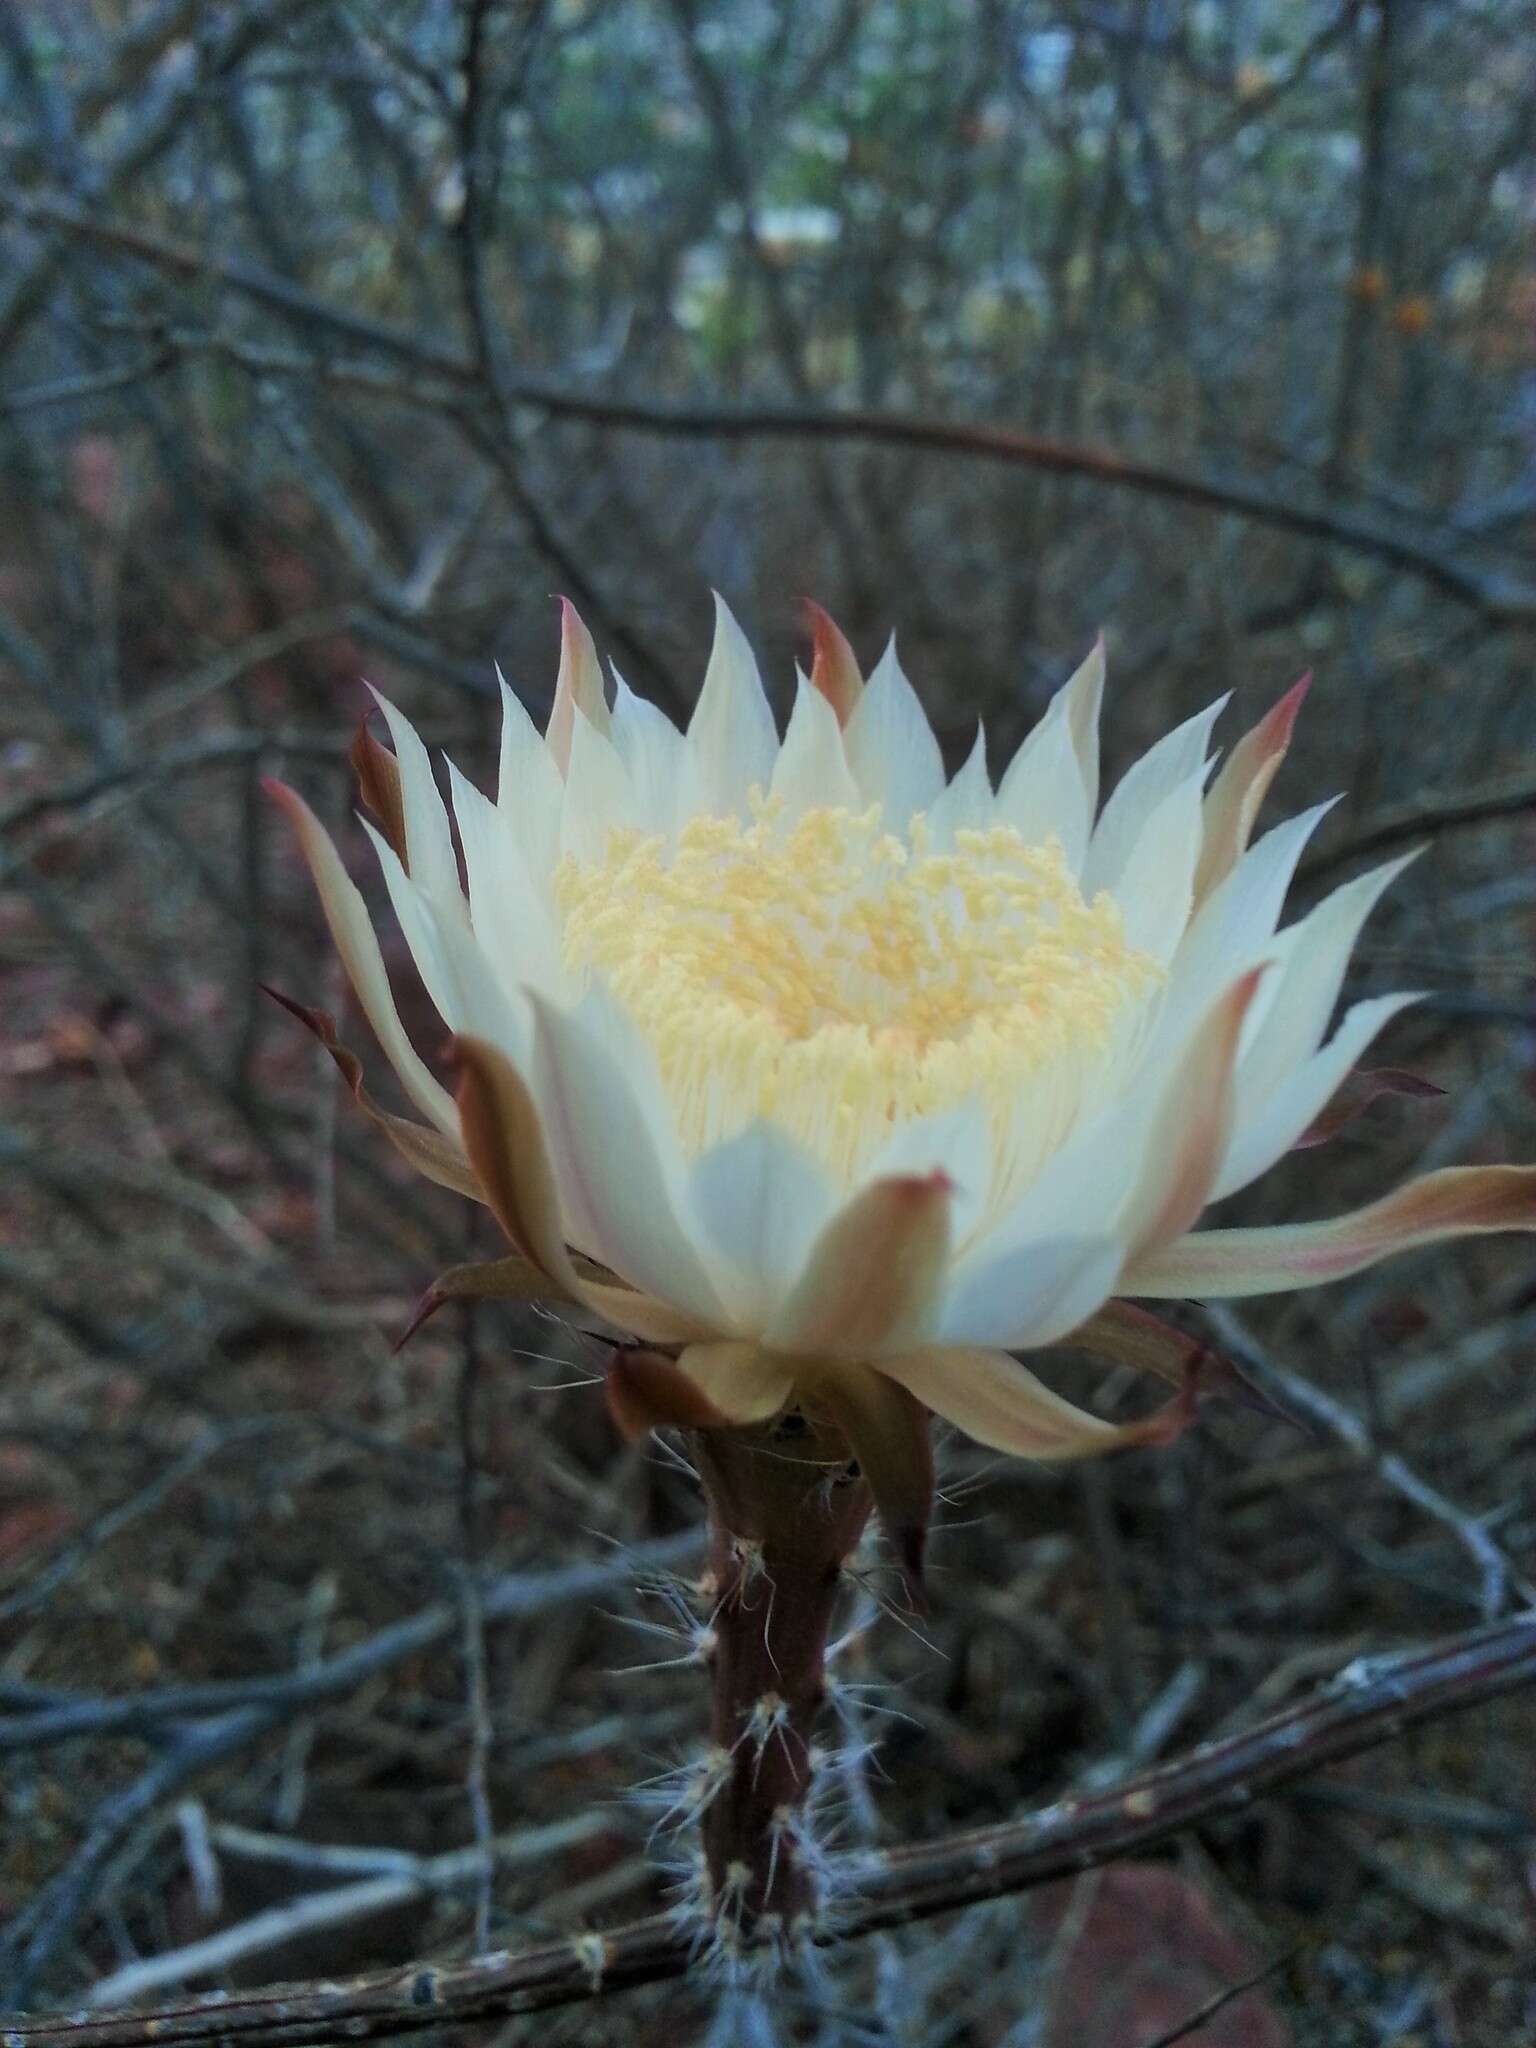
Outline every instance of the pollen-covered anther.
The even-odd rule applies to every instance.
[[[566,967],[579,979],[601,978],[652,1045],[686,1143],[702,1148],[753,1115],[769,1117],[852,1173],[899,1121],[982,1095],[1005,1126],[1023,1084],[1059,1063],[1074,1067],[1112,1045],[1161,978],[1155,963],[1126,943],[1120,909],[1106,893],[1086,903],[1056,840],[1031,845],[1010,825],[956,829],[941,845],[918,813],[901,837],[884,828],[879,804],[861,812],[830,806],[789,815],[780,801],[757,794],[752,818],[695,815],[672,839],[616,828],[600,861],[563,860],[553,880]]]

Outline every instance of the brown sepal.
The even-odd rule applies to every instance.
[[[656,1427],[671,1426],[696,1429],[712,1429],[727,1426],[728,1421],[671,1356],[644,1347],[618,1346],[613,1351],[604,1383],[610,1416],[627,1441],[638,1441]]]
[[[1293,1150],[1310,1149],[1328,1142],[1384,1095],[1426,1100],[1443,1097],[1446,1091],[1428,1080],[1407,1070],[1394,1068],[1362,1069],[1349,1075],[1321,1113],[1294,1143]]]
[[[1224,1399],[1270,1419],[1295,1424],[1297,1419],[1264,1394],[1230,1357],[1135,1304],[1111,1299],[1091,1318],[1062,1342],[1156,1377],[1182,1390],[1192,1385],[1196,1399]]]
[[[518,1300],[527,1301],[561,1299],[546,1278],[522,1257],[515,1255],[504,1259],[464,1264],[446,1270],[427,1289],[391,1348],[397,1353],[438,1310],[453,1300]]]
[[[370,713],[364,712],[349,751],[349,758],[357,779],[362,800],[378,822],[383,835],[408,872],[407,843],[399,766],[395,756],[374,738],[369,728]]]
[[[919,1612],[927,1605],[923,1577],[927,1532],[931,1520],[935,1480],[929,1411],[905,1387],[871,1367],[839,1366],[820,1373],[802,1389],[803,1406],[835,1427],[847,1442],[874,1499],[877,1514],[894,1551],[908,1599]]]
[[[339,1041],[334,1020],[326,1011],[301,1004],[265,982],[259,986],[315,1036],[335,1063],[360,1109],[385,1132],[400,1152],[415,1169],[438,1184],[483,1203],[485,1195],[465,1156],[438,1131],[380,1108],[363,1084],[362,1064],[357,1055]]]

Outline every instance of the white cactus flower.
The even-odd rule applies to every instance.
[[[1190,1402],[1119,1428],[1074,1409],[1011,1355],[1066,1339],[1177,1379],[1194,1346],[1119,1297],[1246,1297],[1338,1279],[1404,1248],[1463,1233],[1536,1227],[1536,1169],[1488,1167],[1433,1172],[1349,1216],[1274,1229],[1195,1229],[1205,1207],[1254,1181],[1304,1135],[1407,994],[1360,1001],[1328,1030],[1356,935],[1403,861],[1358,876],[1281,930],[1283,898],[1324,803],[1248,842],[1306,687],[1298,684],[1211,775],[1216,703],[1152,746],[1099,808],[1100,645],[1059,693],[993,788],[981,737],[953,780],[892,646],[866,684],[832,621],[816,613],[816,660],[780,742],[747,641],[722,602],[707,672],[686,733],[619,681],[610,707],[593,641],[568,605],[553,713],[542,737],[506,686],[499,789],[493,802],[450,767],[451,817],[411,724],[384,703],[395,755],[365,740],[359,766],[383,830],[370,826],[393,910],[456,1050],[456,1096],[428,1069],[401,1027],[370,918],[329,837],[298,797],[279,786],[361,1006],[424,1125],[375,1111],[327,1021],[309,1012],[368,1106],[420,1170],[489,1204],[517,1254],[472,1285],[564,1297],[650,1348],[626,1356],[619,1408],[631,1421],[758,1422],[798,1399],[845,1429],[893,1521],[911,1520],[923,1481],[912,1437],[930,1409],[986,1444],[1028,1456],[1080,1456],[1174,1432]]]

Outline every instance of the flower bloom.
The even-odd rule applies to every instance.
[[[1099,808],[1100,647],[1061,690],[993,788],[982,737],[953,781],[892,647],[866,683],[832,621],[813,611],[816,655],[780,742],[747,641],[722,603],[706,676],[686,733],[619,681],[610,706],[592,639],[567,605],[553,712],[542,736],[506,687],[499,788],[494,803],[449,767],[452,821],[413,727],[384,703],[394,754],[362,735],[357,757],[385,885],[423,983],[453,1036],[453,1094],[405,1036],[368,914],[331,841],[298,795],[273,786],[296,830],[358,999],[422,1124],[377,1110],[327,1019],[308,1012],[367,1107],[420,1171],[489,1205],[513,1249],[509,1259],[449,1277],[441,1291],[503,1292],[573,1301],[637,1343],[620,1351],[612,1397],[630,1426],[762,1422],[795,1400],[846,1433],[894,1527],[922,1521],[927,1410],[991,1446],[1037,1458],[1085,1455],[1171,1434],[1189,1414],[1189,1392],[1143,1422],[1112,1426],[1052,1394],[1012,1353],[1068,1341],[1180,1382],[1196,1346],[1121,1297],[1247,1297],[1345,1277],[1396,1251],[1458,1234],[1536,1227],[1536,1169],[1488,1167],[1434,1172],[1335,1220],[1267,1229],[1194,1229],[1206,1206],[1248,1185],[1305,1136],[1406,994],[1359,1001],[1328,1031],[1355,937],[1402,860],[1352,879],[1282,930],[1282,900],[1324,803],[1248,843],[1306,688],[1300,683],[1234,748],[1212,781],[1213,704],[1152,746]]]

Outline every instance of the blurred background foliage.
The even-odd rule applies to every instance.
[[[2,1665],[10,1694],[275,1668],[393,1617],[472,1558],[522,1564],[691,1519],[678,1478],[615,1447],[591,1395],[555,1400],[504,1370],[511,1321],[432,1331],[396,1360],[381,1335],[467,1231],[449,1199],[401,1183],[257,983],[341,1005],[308,892],[257,791],[279,769],[346,830],[349,744],[368,676],[470,767],[492,759],[496,659],[536,713],[553,685],[557,590],[572,596],[625,679],[683,714],[703,672],[714,583],[737,608],[786,707],[803,593],[829,605],[870,664],[892,628],[956,766],[985,716],[995,768],[1100,627],[1110,636],[1110,765],[1224,689],[1248,723],[1305,667],[1319,676],[1283,786],[1291,808],[1348,786],[1303,875],[1303,898],[1365,853],[1434,842],[1372,927],[1351,988],[1425,987],[1383,1052],[1451,1090],[1446,1109],[1392,1106],[1270,1181],[1249,1214],[1362,1200],[1414,1159],[1536,1157],[1532,642],[1535,9],[1525,0],[723,0],[0,0],[0,1157]],[[917,1701],[884,1802],[896,1835],[997,1813],[1088,1768],[1221,1725],[1286,1672],[1464,1619],[1536,1542],[1529,1256],[1508,1246],[1404,1263],[1338,1294],[1266,1306],[1249,1332],[1347,1404],[1314,1442],[1224,1416],[1192,1446],[1082,1480],[992,1474],[982,1526],[954,1530],[934,1630],[947,1661],[882,1637]],[[1313,1962],[1271,2010],[1308,2040],[1501,2042],[1529,2023],[1530,1711],[1509,1707],[1421,1763],[1441,1807],[1378,1764],[1319,1864],[1289,1803],[1222,1837],[1186,1882]],[[507,1824],[624,1780],[636,1714],[687,1729],[690,1690],[615,1693],[600,1623],[570,1618],[538,1646],[492,1631],[493,1717],[477,1724],[457,1669],[425,1669],[176,1795],[223,1820],[439,1849],[464,1839],[466,1770]],[[219,1919],[165,1798],[99,1832],[145,1755],[119,1743],[16,1762],[0,1873],[13,1981],[67,1987],[173,1947]],[[937,2016],[921,2040],[1010,2040],[1036,1979],[977,2012],[954,1988],[1006,1923],[980,1916],[902,1995]],[[363,1961],[419,1946],[414,1927],[364,1929]],[[463,1941],[463,1901],[446,1893],[431,1939]],[[1439,1505],[1382,1475],[1395,1446]]]

